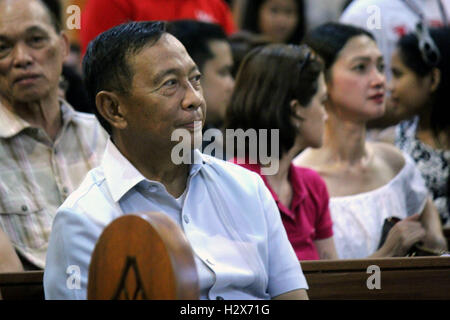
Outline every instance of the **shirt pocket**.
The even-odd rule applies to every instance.
[[[8,235],[11,242],[17,247],[25,249],[39,249],[46,245],[48,241],[49,233],[51,229],[51,221],[48,221],[43,214],[43,208],[36,204],[36,203],[31,196],[13,197],[12,197],[2,199],[2,205],[0,209],[0,222],[3,229]]]

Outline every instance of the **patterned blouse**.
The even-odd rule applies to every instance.
[[[450,150],[435,149],[416,138],[416,133],[419,121],[419,117],[415,117],[410,120],[402,121],[396,128],[396,132],[395,143],[398,148],[412,157],[421,173],[432,196],[434,202],[440,215],[443,225],[450,225],[449,212],[449,191],[450,159]]]

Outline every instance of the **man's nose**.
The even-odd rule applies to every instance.
[[[194,88],[192,84],[189,81],[186,86],[186,89],[184,97],[182,101],[182,107],[185,109],[195,109],[201,106],[204,101],[203,95],[201,90]]]
[[[25,68],[30,65],[31,65],[33,60],[31,54],[29,50],[31,50],[23,43],[17,43],[12,53],[13,63],[14,67],[19,68]]]

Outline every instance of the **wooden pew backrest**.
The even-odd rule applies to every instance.
[[[437,299],[450,299],[450,257],[415,257],[411,258],[391,258],[377,259],[343,260],[302,261],[301,265],[309,286],[308,294],[311,299]],[[374,278],[368,279],[375,274],[373,270],[367,269],[371,266],[377,266],[380,271],[380,289],[375,288],[369,289],[368,282],[373,284]]]
[[[0,273],[0,288],[1,296],[3,300],[44,300],[43,279],[43,271],[24,271],[26,272],[6,273]]]
[[[160,213],[152,212],[146,214],[146,219],[133,215],[125,215],[113,221],[107,226],[98,240],[90,264],[87,295],[89,299],[127,299],[131,300],[162,299],[198,299],[199,294],[197,272],[193,254],[189,244],[180,228],[167,216]]]

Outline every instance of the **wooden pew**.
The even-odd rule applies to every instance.
[[[361,299],[450,299],[450,257],[410,257],[408,258],[390,258],[378,259],[303,261],[301,263],[303,271],[307,279],[309,286],[308,294],[311,299],[334,299],[338,300]],[[380,289],[368,289],[367,280],[373,275],[373,271],[368,272],[368,266],[375,265],[380,268]]]
[[[5,300],[44,300],[43,279],[43,271],[24,271],[26,272],[6,273],[0,273],[0,290],[1,298]]]
[[[89,270],[88,288],[87,299],[138,300],[156,299],[167,300],[199,299],[199,292],[197,270],[191,248],[181,229],[165,214],[154,212],[145,213],[147,220],[135,215],[126,215],[116,219],[107,226],[100,236],[93,253]]]
[[[450,227],[445,227],[444,229],[443,227],[443,232],[445,237],[447,241],[447,245],[450,250]]]
[[[437,299],[450,299],[450,257],[416,257],[412,258],[396,258],[349,260],[301,261],[302,268],[310,288],[308,292],[310,299]],[[27,271],[14,273],[0,273],[0,295],[5,300],[44,300],[43,281],[43,271]],[[368,290],[367,285],[367,279],[372,275],[366,271],[370,265],[376,265],[380,267],[381,273],[381,290],[376,289]],[[450,240],[450,227],[444,230],[445,237]]]

